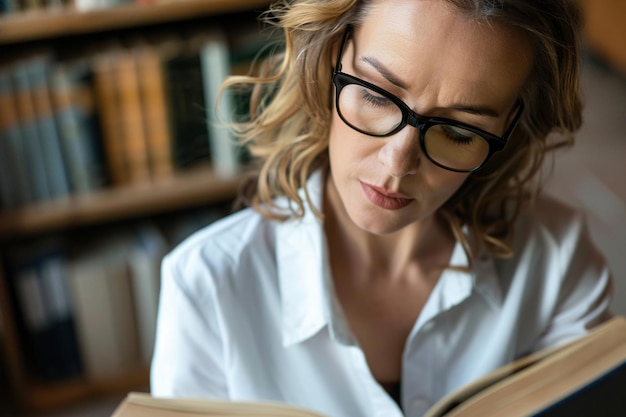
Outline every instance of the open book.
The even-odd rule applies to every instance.
[[[533,416],[549,417],[572,416],[594,416],[611,417],[626,416],[626,318],[618,316],[593,330],[590,334],[563,346],[538,352],[502,367],[461,389],[441,399],[428,412],[424,417],[510,417]],[[258,417],[329,417],[313,411],[285,404],[268,402],[236,402],[221,400],[156,398],[144,393],[130,393],[111,417],[220,417],[235,416]]]

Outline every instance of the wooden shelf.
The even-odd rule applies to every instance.
[[[134,186],[112,188],[88,195],[72,197],[67,199],[52,201],[10,212],[0,213],[0,239],[52,232],[72,228],[132,218],[136,216],[148,216],[182,208],[223,201],[234,198],[242,177],[224,178],[219,177],[208,167],[201,167],[180,173],[169,179],[158,182]]]
[[[173,22],[224,13],[231,13],[265,8],[270,4],[270,0],[163,0],[153,4],[144,5],[136,4],[125,4],[106,9],[83,12],[72,10],[52,10],[32,11],[4,16],[0,18],[0,45],[16,44],[24,42],[91,33],[169,22]]]

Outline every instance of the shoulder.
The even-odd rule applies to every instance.
[[[541,195],[521,213],[514,230],[513,245],[516,252],[528,246],[535,246],[539,249],[550,252],[565,250],[582,238],[588,238],[587,234],[585,214],[581,210],[567,204],[549,195]]]
[[[514,254],[511,258],[497,260],[495,264],[505,288],[514,288],[530,300],[534,300],[530,306],[536,306],[540,301],[547,310],[563,307],[569,299],[572,306],[577,305],[582,309],[583,300],[598,297],[596,301],[605,299],[611,285],[610,273],[605,260],[595,244],[588,230],[584,212],[547,195],[538,199],[521,214],[516,225],[512,246]]]
[[[235,276],[242,267],[251,256],[263,257],[267,260],[272,259],[270,254],[273,250],[275,222],[264,218],[258,213],[251,209],[245,209],[239,212],[229,215],[194,233],[171,251],[165,258],[163,264],[164,273],[176,276],[181,280],[193,285],[199,282],[206,283],[208,277],[217,286],[223,285],[223,281]]]
[[[230,252],[240,249],[244,245],[261,229],[266,226],[266,222],[261,215],[249,208],[247,208],[224,217],[199,230],[192,234],[174,249],[171,254],[174,256],[183,256],[191,252],[222,248]]]
[[[541,196],[521,213],[516,222],[511,243],[513,256],[509,258],[499,259],[495,262],[500,278],[505,286],[512,286],[514,282],[518,282],[520,288],[524,288],[535,297],[547,291],[555,295],[561,286],[576,287],[588,285],[592,288],[605,273],[606,263],[593,241],[587,227],[585,214],[580,210],[550,196]]]
[[[558,344],[584,334],[592,327],[610,316],[610,303],[612,291],[612,278],[604,257],[598,249],[588,231],[585,212],[552,197],[543,196],[522,213],[516,226],[513,242],[514,255],[512,259],[498,261],[498,267],[505,292],[515,305],[522,305],[520,318],[528,328],[541,329],[540,334],[526,339],[535,341],[533,350]],[[532,326],[533,320],[537,326]]]
[[[189,237],[166,256],[163,262],[163,279],[173,278],[179,287],[186,287],[188,291],[196,297],[208,291],[236,291],[240,288],[251,288],[255,286],[276,286],[279,262],[286,260],[283,252],[292,248],[301,248],[293,242],[308,238],[313,233],[319,232],[320,226],[311,209],[306,205],[304,218],[281,221],[268,219],[252,208],[248,208],[223,218],[200,230]],[[307,185],[315,203],[321,200],[322,175],[319,171],[311,176]],[[276,199],[276,207],[287,209],[290,203],[286,197]]]

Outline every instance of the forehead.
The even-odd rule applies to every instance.
[[[429,90],[440,95],[473,96],[489,97],[494,104],[510,105],[515,100],[530,72],[533,60],[533,51],[527,38],[515,29],[496,22],[475,21],[457,11],[445,0],[377,0],[372,3],[355,33],[359,55],[373,57],[392,70],[395,75],[421,94]]]

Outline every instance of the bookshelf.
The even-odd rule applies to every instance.
[[[0,45],[14,44],[60,37],[100,32],[110,30],[116,30],[161,23],[171,23],[199,17],[263,9],[271,2],[266,0],[162,0],[152,4],[144,5],[131,3],[123,4],[107,9],[84,12],[73,10],[39,10],[6,15],[0,18]]]
[[[152,215],[202,204],[207,204],[228,199],[235,195],[241,177],[223,178],[216,175],[209,166],[202,166],[179,173],[173,177],[149,184],[136,186],[114,187],[88,194],[26,207],[22,209],[0,213],[0,234],[3,238],[22,237],[38,234],[62,231],[78,227],[86,227],[103,222],[108,222],[146,215]]]
[[[216,174],[210,164],[203,163],[145,183],[110,184],[94,191],[26,204],[12,209],[0,209],[0,327],[2,331],[0,357],[8,375],[10,389],[19,409],[27,412],[47,410],[77,402],[89,397],[123,392],[148,387],[149,371],[147,365],[138,363],[119,374],[95,379],[80,375],[52,382],[37,377],[30,373],[15,315],[14,302],[5,271],[8,250],[24,242],[70,233],[77,230],[86,231],[174,212],[180,212],[232,200],[244,173],[227,177]],[[237,21],[237,16],[252,13],[257,14],[269,4],[270,0],[164,0],[149,4],[127,3],[106,9],[83,12],[70,9],[56,10],[38,10],[0,15],[0,46],[7,51],[19,51],[19,56],[30,49],[37,51],[47,48],[60,48],[85,38],[97,40],[101,36],[134,36],[128,34],[149,29],[154,33],[162,26],[169,29],[205,19],[208,27]],[[10,62],[11,58],[3,57],[3,63]]]

